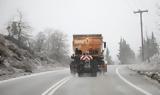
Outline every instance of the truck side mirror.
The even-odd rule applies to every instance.
[[[106,48],[106,42],[104,42],[104,48]]]

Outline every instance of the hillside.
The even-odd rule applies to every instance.
[[[9,77],[14,77],[27,74],[43,71],[56,69],[54,68],[59,67],[64,67],[64,65],[60,64],[58,64],[58,62],[40,54],[36,54],[29,50],[20,48],[14,41],[14,39],[9,39],[8,37],[1,34],[0,35],[0,80],[2,79],[11,78]]]

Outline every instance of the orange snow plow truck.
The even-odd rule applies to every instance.
[[[97,76],[97,72],[107,72],[107,65],[104,60],[104,56],[103,54],[106,47],[106,42],[103,41],[103,38],[101,34],[90,34],[88,35],[73,35],[73,52],[74,52],[71,57],[72,60],[70,64],[70,70],[72,74],[76,74],[77,72],[78,76],[80,76],[84,73],[88,73],[92,76]]]

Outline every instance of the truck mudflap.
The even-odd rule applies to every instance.
[[[107,72],[107,64],[101,64],[97,67],[99,67],[100,72],[104,73]]]
[[[72,75],[75,75],[77,71],[77,65],[73,62],[71,62],[70,65],[70,71]]]

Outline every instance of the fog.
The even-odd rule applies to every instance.
[[[102,34],[104,37],[104,41],[106,41],[109,48],[113,57],[113,59],[117,59],[116,55],[117,55],[119,47],[118,43],[120,40],[120,38],[124,38],[130,45],[133,50],[138,53],[140,45],[141,47],[140,28],[140,22],[138,14],[133,14],[133,11],[137,11],[139,9],[148,9],[149,12],[143,14],[144,32],[144,36],[149,35],[153,32],[156,34],[156,38],[160,36],[158,32],[157,21],[159,19],[158,14],[158,9],[157,7],[160,3],[160,1],[156,0],[0,0],[0,28],[1,32],[5,32],[6,25],[9,20],[13,19],[16,14],[17,9],[23,12],[26,21],[33,27],[32,34],[34,35],[43,30],[47,28],[51,28],[60,30],[68,34],[69,44],[71,44],[73,34]]]

